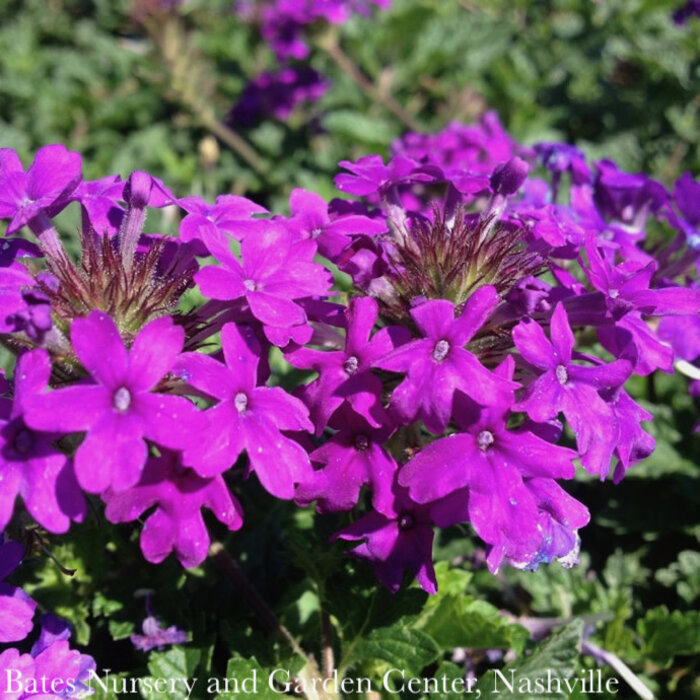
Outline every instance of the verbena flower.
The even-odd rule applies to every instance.
[[[193,387],[219,402],[205,413],[207,425],[200,439],[185,450],[184,461],[202,476],[208,477],[220,474],[234,465],[242,451],[246,451],[251,469],[270,493],[280,498],[293,498],[295,484],[305,480],[310,468],[308,455],[301,446],[280,431],[310,431],[314,428],[308,418],[308,411],[303,403],[280,388],[259,386],[258,371],[261,349],[254,335],[229,323],[222,329],[222,343],[225,365],[211,357],[197,353],[186,353],[179,363],[179,374]]]
[[[64,433],[84,431],[86,435],[75,455],[76,475],[83,489],[92,493],[98,493],[111,486],[118,490],[129,488],[138,482],[147,458],[148,449],[144,440],[148,439],[164,447],[181,449],[198,442],[203,420],[196,407],[185,398],[155,392],[157,385],[173,367],[181,352],[185,333],[167,318],[153,320],[139,332],[128,352],[113,320],[103,312],[93,311],[86,319],[75,319],[71,327],[71,342],[78,360],[89,376],[89,381],[35,396],[26,403],[25,418],[31,428]]]
[[[419,417],[431,432],[438,434],[444,431],[449,421],[456,391],[462,392],[483,405],[508,395],[516,385],[495,375],[485,368],[474,355],[464,347],[484,324],[500,301],[494,287],[486,286],[476,291],[468,300],[461,313],[455,318],[453,304],[445,300],[426,301],[412,309],[411,316],[423,338],[411,341],[374,362],[374,366],[387,370],[405,373],[406,377],[392,393],[391,407],[397,412],[403,422],[407,422]]]
[[[7,577],[12,574],[22,561],[24,550],[23,546],[16,542],[11,542],[4,541],[4,537],[0,533],[0,643],[16,642],[24,639],[31,631],[33,627],[33,619],[36,607],[36,603],[21,589],[4,582]]]
[[[330,87],[329,81],[316,71],[306,66],[300,67],[285,67],[278,71],[268,71],[257,76],[248,83],[228,114],[227,121],[238,127],[252,127],[267,118],[273,118],[279,121],[286,121],[297,107],[306,102],[312,103],[318,101]]]
[[[74,476],[69,458],[53,444],[60,437],[61,433],[39,432],[26,425],[24,414],[31,401],[43,395],[47,387],[51,370],[51,364],[48,356],[43,350],[35,350],[20,356],[15,369],[13,401],[0,398],[0,480],[3,486],[0,496],[0,530],[4,529],[12,516],[16,497],[20,494],[28,511],[40,524],[51,532],[60,533],[67,531],[71,521],[82,521],[86,512],[86,504]]]
[[[57,146],[41,151],[26,173],[12,150],[0,152],[0,216],[10,220],[9,236],[0,250],[0,330],[4,344],[19,356],[13,383],[1,379],[0,528],[22,507],[49,531],[62,532],[85,514],[81,491],[99,494],[111,522],[132,523],[145,516],[139,539],[145,558],[158,563],[173,553],[188,568],[204,561],[211,541],[201,512],[208,510],[229,531],[243,527],[243,509],[230,489],[246,494],[245,476],[254,474],[270,495],[346,519],[335,537],[357,543],[352,553],[372,564],[381,582],[397,591],[408,569],[428,592],[436,591],[431,551],[435,529],[468,523],[486,546],[488,567],[536,568],[546,562],[575,565],[588,510],[566,490],[577,460],[591,473],[617,482],[655,447],[643,424],[653,418],[625,389],[628,377],[679,368],[697,394],[700,348],[696,335],[700,307],[697,182],[687,173],[669,190],[646,175],[625,173],[611,160],[590,164],[578,148],[556,142],[525,149],[507,135],[493,113],[476,126],[451,125],[438,134],[408,134],[395,144],[388,161],[375,154],[342,163],[337,188],[357,199],[330,201],[300,188],[291,191],[291,216],[280,216],[243,197],[223,194],[212,205],[197,197],[179,198],[144,171],[83,182],[78,157]],[[368,4],[267,2],[260,10],[283,8],[279,17],[258,18],[290,32],[274,35],[291,50],[304,49],[301,28],[316,20],[337,22]],[[17,639],[29,630],[34,605],[9,584],[0,584],[0,603],[16,617],[0,616],[1,633]],[[51,217],[68,205],[81,208],[81,250],[77,260],[65,250]],[[179,237],[143,234],[148,209],[163,206],[181,210]],[[8,651],[0,664],[34,673],[40,658]],[[140,643],[144,646],[181,638],[151,621]],[[73,668],[75,658],[63,638],[49,646]],[[331,286],[334,266],[346,274],[341,292]],[[14,236],[24,225],[36,244]]]
[[[41,700],[59,700],[83,697],[90,692],[89,680],[96,667],[94,660],[89,656],[70,648],[69,640],[71,633],[68,624],[52,615],[48,614],[41,617],[41,629],[39,638],[27,655],[13,648],[7,649],[0,654],[0,674],[3,679],[3,698],[10,700],[27,700],[32,697]],[[9,678],[21,679],[19,691],[10,690]]]
[[[330,286],[329,274],[312,259],[317,245],[312,241],[294,241],[292,235],[279,224],[269,221],[256,235],[246,236],[241,244],[241,262],[225,244],[212,245],[211,251],[222,266],[205,266],[195,276],[195,280],[204,294],[214,299],[226,300],[245,299],[254,317],[264,324],[265,329],[286,328],[306,326],[307,315],[297,300],[326,294]]]
[[[69,151],[63,146],[58,144],[43,147],[38,151],[34,160],[26,172],[13,149],[0,149],[0,218],[10,218],[7,230],[8,235],[16,232],[25,225],[29,225],[36,233],[42,232],[44,225],[43,219],[56,215],[68,204],[68,198],[81,180],[81,158],[79,154]]]
[[[105,516],[112,522],[118,523],[135,521],[156,505],[155,509],[147,518],[141,532],[141,548],[146,559],[154,563],[160,563],[173,551],[184,567],[198,566],[206,557],[209,545],[209,538],[201,510],[206,508],[213,512],[217,519],[233,531],[242,526],[242,508],[221,477],[203,478],[182,463],[180,455],[166,449],[160,457],[152,457],[148,460],[138,483],[130,488],[118,491],[111,489],[104,493],[102,497],[106,504]]]
[[[183,643],[187,641],[187,636],[186,632],[174,626],[166,628],[162,628],[157,618],[150,616],[142,622],[142,634],[135,634],[131,635],[130,639],[133,645],[138,649],[145,652],[150,651],[154,649],[161,650],[170,645]]]

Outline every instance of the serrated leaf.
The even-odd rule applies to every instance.
[[[683,612],[676,610],[670,613],[664,605],[648,611],[644,618],[638,621],[637,628],[639,635],[643,638],[642,655],[649,660],[664,666],[669,665],[675,655],[692,655],[700,652],[700,611]]]
[[[187,700],[189,693],[184,683],[185,679],[191,684],[196,680],[195,672],[200,660],[201,654],[200,650],[193,648],[174,647],[163,653],[157,652],[150,655],[148,666],[151,677],[144,679],[142,686],[142,694],[145,700]],[[154,687],[154,681],[173,681],[162,693],[159,688]]]
[[[548,678],[559,679],[563,686],[566,679],[572,679],[577,670],[580,643],[582,638],[583,624],[582,620],[576,620],[537,645],[527,657],[512,662],[499,672],[491,670],[481,678],[476,687],[487,697],[498,692],[500,700],[515,700],[525,697],[539,697],[547,686]],[[547,692],[545,697],[565,700],[572,695],[574,687],[568,692],[565,685],[561,692]]]
[[[427,609],[420,619],[416,626],[431,635],[442,649],[446,651],[458,647],[467,647],[481,649],[493,648],[522,650],[529,634],[523,627],[511,623],[501,616],[498,609],[484,601],[480,601],[465,595],[458,596],[450,594],[444,596],[438,604]]]
[[[402,620],[392,626],[373,630],[367,637],[359,642],[345,664],[350,666],[360,662],[381,660],[407,672],[417,674],[429,664],[436,660],[440,654],[440,648],[433,638],[424,632],[407,627],[406,622]]]
[[[272,700],[279,697],[279,693],[270,689],[268,685],[269,672],[262,668],[254,656],[247,660],[239,655],[228,660],[226,679],[219,679],[219,685],[214,686],[212,681],[207,688],[207,694],[211,695],[216,692],[216,700],[238,700],[244,698],[248,698],[252,695],[261,700]]]

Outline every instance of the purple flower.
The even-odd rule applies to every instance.
[[[110,522],[118,523],[129,522],[139,519],[145,512],[156,506],[155,510],[147,518],[141,532],[140,545],[145,558],[152,563],[160,563],[173,551],[183,566],[190,568],[198,565],[206,558],[210,541],[201,510],[206,507],[215,515],[217,519],[231,530],[238,530],[242,525],[242,507],[229,491],[223,479],[219,475],[205,479],[183,465],[181,457],[176,453],[165,451],[162,456],[149,459],[137,484],[127,490],[116,492],[111,489],[101,495],[106,504],[105,515]]]
[[[20,565],[24,552],[22,545],[16,542],[4,542],[0,533],[0,643],[14,642],[22,640],[31,632],[36,604],[25,592],[3,581]]]
[[[440,502],[422,505],[411,500],[406,489],[395,486],[392,501],[369,513],[336,534],[334,538],[353,541],[362,540],[361,544],[352,550],[352,554],[369,561],[381,583],[394,593],[400,588],[405,570],[409,569],[423,589],[429,593],[437,593],[437,585],[432,560],[433,525],[445,527],[465,519],[464,501],[447,498]]]
[[[587,184],[591,181],[592,175],[582,151],[571,144],[552,142],[543,142],[535,145],[535,150],[545,166],[556,178],[565,172],[569,172],[573,183],[577,185]]]
[[[643,430],[640,424],[643,421],[649,421],[653,419],[653,415],[640,406],[623,390],[602,392],[602,397],[606,400],[612,409],[619,428],[619,436],[614,454],[619,459],[613,473],[613,482],[617,484],[621,481],[629,467],[651,455],[655,448],[655,439]]]
[[[255,472],[265,489],[277,498],[292,499],[295,485],[308,479],[311,469],[308,455],[298,443],[283,435],[282,431],[312,431],[313,427],[308,417],[308,411],[300,400],[289,395],[282,388],[258,386],[258,366],[262,349],[248,328],[240,329],[234,324],[226,324],[222,330],[222,343],[225,365],[211,357],[198,353],[184,353],[179,364],[179,373],[193,387],[218,400],[217,405],[207,411],[208,426],[199,438],[199,444],[184,451],[184,461],[204,477],[218,475],[231,467],[244,449],[247,453],[251,471]]]
[[[497,569],[505,554],[517,556],[520,560],[533,558],[540,549],[542,538],[539,528],[539,510],[537,501],[526,484],[527,479],[540,478],[549,479],[574,477],[573,459],[577,456],[574,451],[554,445],[526,429],[507,430],[508,404],[481,408],[461,394],[455,402],[455,419],[462,431],[429,444],[399,471],[399,483],[408,488],[412,499],[421,503],[428,503],[452,494],[464,500],[469,520],[480,537],[493,547],[488,562],[492,570]],[[510,357],[496,372],[507,379],[512,376],[513,363]]]
[[[50,613],[41,616],[39,620],[40,628],[40,633],[38,638],[32,647],[31,654],[34,658],[55,643],[61,641],[69,640],[72,634],[70,623]]]
[[[673,286],[649,288],[657,268],[656,261],[645,264],[637,262],[624,262],[615,267],[602,255],[593,238],[589,237],[585,247],[589,264],[584,269],[592,285],[605,295],[605,302],[614,318],[618,319],[626,313],[635,310],[647,315],[662,315],[673,314],[686,315],[700,313],[700,288]]]
[[[482,405],[490,404],[496,399],[506,397],[515,389],[515,384],[495,375],[485,368],[473,354],[463,348],[485,323],[501,300],[494,287],[484,286],[477,290],[468,300],[461,314],[455,319],[453,303],[446,300],[430,300],[411,310],[411,316],[423,338],[406,343],[374,363],[375,367],[406,374],[406,379],[393,391],[391,405],[403,422],[409,423],[417,416],[431,432],[438,434],[443,432],[449,421],[455,392],[461,391]]]
[[[655,212],[669,200],[668,192],[661,184],[642,174],[631,174],[620,170],[614,162],[604,159],[596,164],[598,174],[595,181],[594,196],[597,207],[605,219],[623,224],[633,230],[641,230],[648,215]]]
[[[529,478],[524,480],[525,486],[536,502],[539,512],[537,527],[539,535],[539,547],[535,550],[531,543],[525,548],[512,540],[507,531],[499,543],[490,547],[487,562],[492,571],[499,566],[503,558],[507,557],[509,564],[514,567],[535,570],[543,563],[549,563],[556,559],[566,568],[570,568],[578,563],[580,540],[577,531],[589,523],[590,515],[586,507],[572,497],[553,480],[544,478]]]
[[[392,144],[392,153],[410,158],[416,161],[429,161],[443,169],[449,178],[458,178],[468,174],[489,175],[497,164],[509,160],[515,153],[517,146],[501,125],[498,115],[494,112],[486,112],[478,125],[465,125],[454,122],[441,131],[434,134],[408,133]]]
[[[259,75],[248,83],[228,115],[228,121],[236,126],[253,127],[266,118],[272,117],[280,121],[286,121],[295,109],[303,102],[317,102],[331,85],[321,74],[306,65],[300,67],[287,67],[275,72],[266,72]]]
[[[547,339],[540,325],[531,320],[524,320],[513,329],[513,341],[524,359],[542,373],[526,388],[523,398],[516,404],[515,410],[525,410],[534,421],[544,422],[554,418],[562,411],[573,429],[583,465],[591,473],[606,477],[610,467],[610,458],[619,438],[619,428],[611,408],[600,396],[599,390],[621,387],[631,372],[632,366],[628,360],[618,360],[608,365],[584,366],[573,363],[574,336],[569,325],[566,312],[560,302],[555,309],[550,322],[551,341]]]
[[[339,215],[331,218],[326,201],[317,194],[301,189],[293,189],[290,198],[290,206],[292,217],[286,223],[287,228],[292,231],[301,239],[311,239],[316,241],[319,253],[332,261],[336,261],[344,250],[352,243],[352,236],[356,235],[375,236],[383,233],[388,229],[384,221],[357,214]]]
[[[669,218],[670,223],[680,230],[686,237],[688,246],[695,251],[700,251],[700,182],[696,181],[690,173],[684,173],[675,183],[673,193],[673,199],[682,217],[675,216],[675,212],[671,212]]]
[[[515,194],[525,181],[529,171],[529,165],[524,161],[518,157],[514,157],[506,162],[498,165],[493,171],[490,177],[490,185],[494,194],[506,197]]]
[[[319,512],[332,512],[349,510],[357,504],[362,486],[371,485],[374,507],[379,510],[393,499],[392,488],[397,467],[395,460],[383,446],[394,430],[391,426],[375,428],[345,404],[334,415],[331,424],[339,429],[334,436],[310,454],[311,461],[322,466],[309,480],[300,484],[295,495],[295,502],[305,506],[317,499]]]
[[[345,400],[375,428],[380,427],[385,417],[381,404],[382,382],[370,370],[374,363],[387,355],[398,345],[407,340],[408,333],[404,329],[393,327],[381,329],[369,339],[378,317],[377,303],[370,297],[362,297],[352,300],[346,312],[347,331],[344,351],[327,352],[306,348],[300,348],[286,355],[287,362],[300,369],[313,369],[319,373],[318,378],[303,388],[302,397],[310,408],[311,417],[318,435],[322,433],[331,415]]]
[[[94,181],[82,181],[75,189],[70,197],[70,201],[78,201],[82,209],[84,231],[92,230],[99,236],[112,235],[118,231],[124,215],[125,211],[117,202],[123,200],[125,183],[117,174]]]
[[[401,156],[394,157],[385,165],[380,155],[370,155],[361,158],[354,162],[350,161],[340,161],[339,166],[349,170],[351,174],[342,173],[335,177],[336,187],[341,191],[358,196],[364,197],[378,193],[382,195],[394,186],[416,183],[435,183],[444,181],[444,174],[437,166],[421,164],[411,159]]]
[[[179,232],[181,241],[200,240],[209,251],[211,241],[214,248],[219,243],[228,246],[230,236],[236,239],[240,240],[254,228],[256,222],[252,217],[257,214],[264,214],[268,213],[266,209],[246,198],[235,195],[219,195],[214,205],[209,205],[201,198],[194,196],[188,197],[178,200],[178,204],[188,213],[181,222]]]
[[[148,449],[145,438],[170,449],[181,449],[199,441],[204,420],[193,404],[181,397],[153,392],[157,385],[172,368],[182,349],[184,334],[182,328],[174,325],[170,318],[159,318],[146,325],[135,338],[131,350],[127,351],[114,320],[102,312],[93,310],[87,318],[75,320],[71,327],[71,341],[78,359],[90,375],[90,381],[33,397],[27,403],[24,420],[34,429],[66,433],[84,430],[87,435],[75,454],[75,469],[81,488],[91,493],[98,493],[110,486],[118,492],[137,484],[146,461]]]
[[[681,359],[692,362],[700,357],[700,315],[690,315],[688,316],[668,316],[660,319],[657,331],[659,339],[671,346],[675,355]]]
[[[291,58],[302,60],[308,56],[309,49],[302,36],[305,27],[321,19],[334,24],[344,23],[354,12],[367,15],[372,4],[386,9],[390,4],[390,0],[266,0],[258,2],[243,0],[236,3],[236,10],[245,20],[261,19],[261,35],[267,40],[280,61]]]
[[[0,674],[3,700],[27,700],[32,697],[38,700],[64,700],[68,698],[86,697],[90,690],[88,682],[96,667],[94,660],[90,657],[70,648],[69,642],[70,630],[66,624],[51,615],[44,615],[41,620],[42,627],[40,639],[33,647],[30,654],[22,654],[16,649],[7,649],[0,656]],[[45,626],[54,629],[60,628],[60,634],[46,633]],[[10,685],[11,677],[16,683]],[[20,690],[14,690],[19,683]]]
[[[130,638],[133,645],[140,650],[146,652],[150,651],[154,649],[161,650],[166,646],[188,642],[186,632],[174,626],[172,626],[166,629],[161,627],[159,622],[154,616],[149,616],[144,621],[142,625],[142,635],[133,634]]]
[[[688,0],[685,4],[673,12],[672,16],[674,21],[678,25],[684,25],[689,18],[696,17],[700,17],[700,0]]]
[[[311,296],[326,294],[330,286],[330,274],[321,266],[311,261],[317,245],[312,241],[294,241],[292,235],[279,224],[268,221],[263,229],[245,237],[241,245],[241,263],[227,247],[221,244],[213,245],[212,252],[222,265],[204,267],[194,277],[203,294],[215,299],[230,300],[245,297],[253,315],[267,327],[286,329],[305,324],[307,319],[304,309],[296,301]]]
[[[34,279],[22,263],[23,257],[36,258],[41,256],[41,251],[33,244],[22,239],[5,239],[0,246],[0,333],[10,333],[25,329],[27,322],[32,316],[26,293],[37,291]]]
[[[17,494],[21,495],[30,514],[46,529],[55,533],[63,533],[68,530],[71,520],[82,521],[86,512],[85,502],[76,482],[68,457],[51,444],[61,436],[54,433],[39,433],[26,425],[23,413],[31,401],[45,392],[51,371],[51,365],[47,352],[37,349],[21,356],[16,365],[14,387],[14,400],[0,399],[0,480],[3,486],[0,496],[0,530],[4,529],[11,518]]]
[[[7,235],[14,233],[44,212],[53,217],[69,203],[69,197],[80,181],[82,163],[80,154],[66,150],[63,145],[50,145],[39,149],[29,169],[25,172],[17,155],[12,149],[0,149],[0,219],[11,219],[7,229]]]

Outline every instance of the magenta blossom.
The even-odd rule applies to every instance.
[[[331,218],[328,211],[329,206],[320,196],[302,189],[294,189],[290,197],[290,206],[292,217],[287,223],[287,227],[303,239],[311,239],[317,242],[319,253],[335,262],[344,250],[351,244],[353,235],[361,235],[374,236],[385,232],[387,228],[385,222],[362,215],[354,214],[341,215]]]
[[[55,533],[63,533],[68,530],[71,520],[82,521],[86,512],[86,504],[76,482],[69,458],[52,444],[61,434],[37,432],[26,425],[23,414],[30,402],[46,391],[52,364],[44,350],[35,350],[22,355],[15,366],[14,401],[0,398],[0,476],[3,486],[0,496],[0,530],[6,526],[12,514],[16,496],[20,494],[29,512],[46,529]]]
[[[294,242],[292,235],[279,224],[267,221],[264,227],[245,237],[241,245],[241,263],[225,244],[212,245],[212,252],[222,265],[204,267],[194,277],[202,292],[213,299],[230,300],[245,298],[253,315],[267,327],[287,329],[305,324],[307,319],[306,313],[298,301],[303,298],[326,294],[330,286],[330,274],[321,266],[312,261],[316,246],[312,240]]]
[[[449,497],[439,502],[422,505],[415,503],[409,496],[407,490],[395,485],[392,500],[376,510],[369,513],[336,534],[334,538],[356,541],[360,540],[361,544],[352,550],[352,554],[371,563],[379,581],[393,592],[399,590],[406,568],[412,573],[425,591],[435,593],[438,589],[432,561],[433,526],[446,527],[465,519],[464,500]]]
[[[446,300],[430,300],[412,309],[411,316],[424,338],[409,342],[374,363],[375,367],[406,374],[406,378],[393,392],[391,404],[403,422],[411,422],[417,415],[431,432],[438,434],[444,431],[450,419],[455,391],[461,391],[483,405],[491,404],[495,397],[506,396],[516,388],[514,383],[497,376],[485,368],[473,354],[463,348],[485,323],[501,300],[494,287],[486,286],[477,290],[468,300],[461,314],[455,319],[453,304]]]
[[[160,563],[173,551],[184,567],[198,566],[206,557],[210,541],[201,511],[204,507],[210,509],[218,519],[231,530],[238,530],[242,525],[242,507],[230,493],[221,477],[202,478],[191,469],[184,467],[177,453],[166,451],[161,457],[149,459],[138,484],[124,491],[116,492],[109,490],[102,495],[107,505],[105,515],[112,522],[131,522],[141,517],[147,511],[155,506],[155,510],[146,520],[141,533],[141,548],[146,559],[151,562]]]
[[[379,509],[393,498],[392,487],[398,467],[394,459],[384,446],[388,438],[395,431],[390,426],[375,428],[350,408],[349,404],[344,404],[334,415],[331,424],[339,430],[334,436],[310,454],[311,462],[322,466],[308,480],[300,484],[296,492],[295,499],[300,505],[307,505],[314,500],[318,501],[317,508],[319,512],[348,511],[358,503],[362,486],[371,485],[374,507]]]
[[[11,149],[0,149],[0,219],[11,219],[7,229],[7,235],[14,233],[37,217],[43,214],[54,216],[68,204],[69,196],[81,180],[82,161],[79,154],[67,150],[63,145],[47,145],[38,151],[32,164],[25,173],[18,155]]]
[[[0,643],[14,642],[22,640],[31,632],[36,604],[25,592],[3,581],[20,565],[25,550],[22,545],[16,542],[4,542],[2,534],[0,534]]]
[[[563,305],[558,303],[552,316],[550,327],[551,341],[547,339],[541,327],[535,321],[523,321],[513,329],[513,341],[525,360],[542,372],[525,390],[525,394],[514,409],[525,411],[534,421],[543,422],[555,418],[562,412],[574,430],[582,462],[588,471],[604,479],[609,472],[611,456],[620,437],[620,428],[611,408],[600,396],[599,390],[621,387],[631,372],[632,364],[623,358],[607,365],[584,366],[573,363],[574,338]]]
[[[378,316],[377,302],[370,297],[361,297],[351,301],[346,311],[347,331],[344,350],[327,352],[306,348],[300,348],[286,355],[286,359],[296,368],[313,369],[319,373],[319,377],[303,388],[302,397],[310,409],[317,434],[321,434],[332,414],[346,399],[357,412],[377,429],[385,418],[381,403],[382,381],[370,371],[373,363],[382,358],[407,339],[408,333],[405,329],[394,327],[381,329],[370,338]]]
[[[145,652],[150,651],[154,649],[161,650],[167,646],[174,644],[181,644],[187,642],[187,634],[182,630],[174,626],[166,628],[162,628],[157,618],[149,615],[142,623],[142,634],[135,634],[131,635],[130,639],[133,645],[138,649]]]
[[[146,325],[135,338],[131,350],[127,351],[114,320],[100,311],[93,311],[87,318],[74,320],[71,330],[71,340],[78,359],[90,375],[90,381],[34,397],[26,403],[25,420],[34,429],[65,433],[85,431],[87,435],[75,454],[75,471],[81,487],[90,493],[98,493],[111,486],[117,492],[137,484],[147,458],[148,449],[145,438],[170,449],[181,449],[198,442],[204,419],[194,405],[184,398],[154,392],[155,387],[172,368],[182,349],[184,334],[182,328],[175,326],[170,318],[159,318]]]
[[[90,692],[89,679],[97,668],[93,658],[69,647],[70,627],[63,621],[49,614],[41,618],[41,630],[39,638],[32,648],[30,654],[22,654],[16,649],[7,649],[0,656],[0,684],[3,700],[61,700],[84,697]]]
[[[218,243],[228,246],[229,240],[228,235],[240,241],[247,232],[253,228],[253,215],[268,213],[266,209],[246,198],[235,195],[219,195],[214,205],[209,205],[199,197],[193,196],[181,199],[177,202],[187,213],[180,225],[180,239],[184,241],[200,240],[208,250]]]
[[[536,478],[549,480],[573,477],[575,452],[566,448],[555,446],[527,429],[507,430],[508,403],[481,408],[462,394],[456,400],[455,419],[462,431],[427,445],[399,472],[399,483],[407,487],[412,499],[422,503],[432,502],[451,494],[461,494],[468,512],[469,520],[480,537],[492,546],[488,561],[494,571],[507,554],[521,561],[532,561],[542,547],[542,535],[539,526],[539,508],[536,498],[527,486],[527,480]],[[496,372],[507,378],[512,375],[513,363],[510,357]]]
[[[179,375],[193,387],[218,401],[217,405],[205,412],[209,423],[197,442],[185,451],[184,461],[205,478],[223,473],[234,464],[243,450],[247,452],[251,471],[255,472],[265,489],[279,498],[292,499],[295,485],[308,479],[311,469],[308,455],[299,444],[284,435],[281,431],[313,431],[313,426],[308,417],[308,411],[300,400],[291,396],[279,387],[270,388],[258,385],[258,368],[261,350],[258,342],[247,328],[240,329],[234,324],[226,324],[222,331],[222,345],[225,364],[201,353],[184,353],[179,364]]]

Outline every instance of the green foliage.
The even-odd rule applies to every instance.
[[[573,678],[578,669],[579,650],[584,623],[578,620],[559,631],[553,633],[551,637],[542,643],[529,655],[504,667],[500,673],[507,679],[506,683],[492,671],[486,674],[476,687],[488,695],[497,691],[500,697],[510,700],[537,693],[539,683],[546,689],[548,676],[563,680]],[[572,693],[563,687],[562,692],[547,693],[548,697],[566,699],[572,697]],[[510,685],[514,685],[513,691],[510,690]]]
[[[675,655],[691,655],[700,653],[700,611],[689,611],[683,612],[676,610],[670,613],[665,605],[648,611],[644,618],[638,621],[637,630],[644,641],[642,652],[650,661],[668,666]]]

